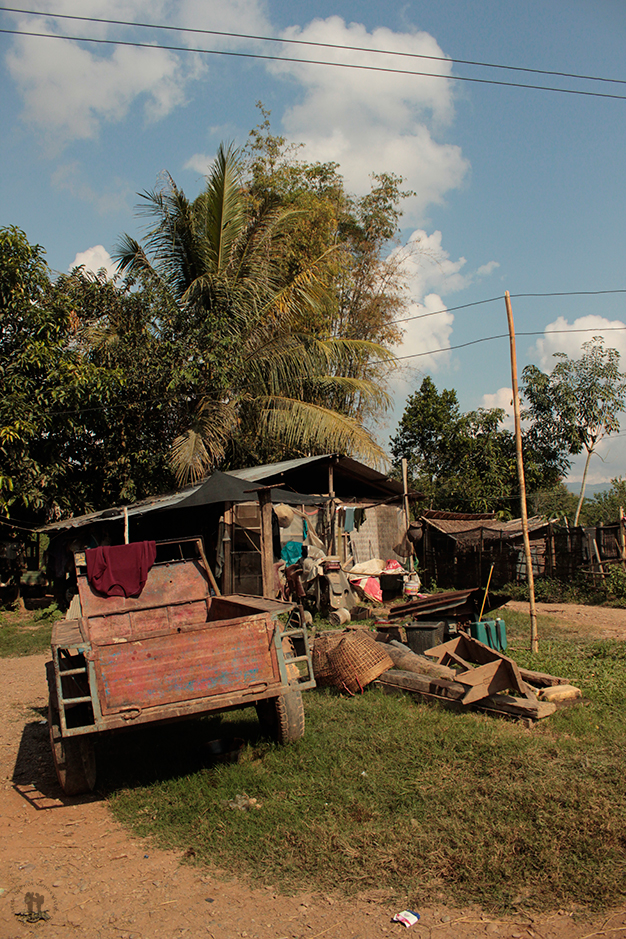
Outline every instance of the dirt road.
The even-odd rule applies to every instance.
[[[404,927],[390,921],[400,907],[376,892],[350,901],[340,896],[284,895],[276,888],[255,890],[221,872],[192,867],[175,854],[156,849],[131,836],[111,817],[105,800],[97,795],[77,800],[64,799],[57,784],[47,740],[45,656],[0,659],[0,939],[22,939],[33,936],[53,939],[207,939],[371,939],[404,934]],[[513,919],[499,919],[474,911],[433,906],[419,910],[422,920],[408,935],[425,939],[475,939],[479,937],[573,939],[598,935],[605,920],[574,921],[569,910],[531,919],[523,913]],[[626,939],[626,910],[611,916],[604,927],[613,939]],[[25,922],[29,909],[50,916],[33,925]]]

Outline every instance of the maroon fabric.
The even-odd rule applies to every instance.
[[[86,550],[87,577],[90,584],[95,590],[108,596],[135,597],[140,594],[145,584],[148,573],[156,558],[156,541],[145,541],[121,545],[101,547]]]

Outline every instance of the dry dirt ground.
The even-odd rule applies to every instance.
[[[105,800],[96,795],[72,800],[64,798],[56,781],[44,721],[46,704],[45,655],[0,660],[0,939],[21,939],[32,936],[50,939],[232,939],[378,939],[404,935],[405,927],[390,920],[399,907],[377,892],[351,899],[338,895],[282,894],[278,885],[268,889],[253,889],[224,872],[190,866],[177,854],[160,850],[128,834],[110,815]],[[572,910],[554,911],[552,915],[497,918],[475,909],[458,909],[432,905],[419,910],[422,920],[408,932],[409,939],[477,939],[490,936],[505,939],[588,939],[605,936],[626,939],[626,909],[598,918],[574,915]],[[587,614],[590,624],[612,636],[626,639],[626,611],[585,611],[547,604],[541,611],[568,619],[574,629],[584,629]],[[50,918],[31,925],[23,921],[29,909],[46,911]]]
[[[547,614],[559,625],[566,626],[573,638],[579,636],[583,638],[592,635],[599,638],[626,640],[626,609],[620,609],[605,607],[599,607],[577,604],[551,603],[536,603],[536,610],[538,614]],[[528,602],[514,601],[509,601],[505,608],[528,613],[529,607]]]

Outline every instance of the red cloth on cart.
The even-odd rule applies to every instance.
[[[108,596],[134,597],[139,596],[146,582],[148,573],[156,558],[156,541],[145,541],[121,545],[101,547],[85,550],[88,581],[95,590]]]

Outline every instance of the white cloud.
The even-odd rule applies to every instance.
[[[530,351],[531,358],[535,358],[544,371],[551,371],[558,361],[553,357],[554,353],[563,352],[571,358],[580,358],[582,344],[591,340],[596,336],[603,336],[606,347],[615,348],[620,352],[622,369],[626,368],[626,324],[619,320],[611,321],[594,313],[575,319],[572,324],[562,316],[546,326],[544,334]],[[580,332],[567,332],[567,330],[580,330]]]
[[[90,272],[97,273],[104,268],[109,278],[114,278],[116,271],[116,265],[107,250],[101,245],[96,245],[76,254],[74,261],[69,265],[68,272],[77,267],[83,266]]]
[[[591,459],[587,476],[587,482],[591,484],[610,483],[611,479],[621,476],[626,476],[626,438],[615,435],[604,438],[598,445]],[[572,458],[572,465],[567,477],[570,482],[581,482],[584,470],[584,465],[587,455],[584,451],[581,455]]]
[[[486,264],[479,267],[476,272],[476,275],[481,278],[489,275],[500,266],[499,262],[494,261],[492,260]]]
[[[505,411],[505,418],[500,426],[509,430],[514,430],[513,393],[512,388],[508,387],[502,387],[492,394],[487,393],[482,396],[481,406],[487,409],[500,408]]]
[[[73,139],[87,139],[96,137],[103,123],[115,123],[124,119],[137,99],[142,100],[145,121],[160,120],[186,102],[186,87],[207,72],[206,57],[183,55],[165,50],[75,43],[67,40],[16,36],[6,56],[7,67],[24,100],[24,118],[45,133],[47,145],[58,149]],[[231,0],[227,5],[219,0],[152,0],[148,14],[141,0],[97,0],[88,8],[91,15],[97,17],[199,27],[211,25],[213,29],[237,31],[244,21],[249,28],[260,29],[266,23],[259,0]],[[108,25],[54,20],[51,15],[34,18],[13,16],[18,27],[51,35],[88,36],[101,39],[122,39],[147,43],[163,41],[163,33]],[[77,0],[41,0],[39,10],[84,15],[84,4]],[[176,44],[192,47],[205,43],[208,38],[176,33]],[[211,37],[212,46],[232,45],[236,41]],[[165,34],[170,43],[172,34]]]
[[[442,248],[442,231],[435,231],[430,235],[420,228],[411,234],[406,245],[393,251],[391,255],[400,265],[403,272],[409,283],[412,296],[418,299],[427,292],[434,291],[445,294],[463,289],[472,283],[474,275],[469,272],[465,274],[461,273],[467,262],[464,256],[455,261],[451,260],[449,253]]]
[[[429,235],[422,229],[413,232],[405,246],[393,250],[388,259],[397,269],[405,285],[406,308],[400,318],[404,333],[400,347],[397,351],[400,357],[420,354],[419,359],[409,360],[414,366],[435,370],[449,363],[449,354],[444,351],[435,351],[449,348],[454,319],[441,297],[465,288],[476,280],[478,271],[463,272],[468,262],[464,257],[452,261],[449,254],[442,246],[442,233],[438,230]],[[433,355],[423,355],[429,352]]]
[[[452,83],[442,79],[294,63],[271,63],[270,71],[296,80],[304,90],[303,100],[287,110],[283,118],[284,129],[291,139],[305,143],[307,159],[338,162],[350,189],[361,194],[369,189],[371,173],[392,172],[401,175],[418,194],[406,202],[405,213],[414,221],[422,220],[427,205],[442,203],[446,192],[461,185],[469,165],[458,146],[436,141],[435,136],[451,123],[454,113]],[[347,24],[337,15],[324,20],[315,20],[303,28],[293,26],[283,33],[284,38],[362,47],[366,49],[381,48],[404,53],[444,56],[434,37],[424,32],[397,33],[383,27],[369,33],[362,24]],[[298,57],[402,69],[422,70],[424,61],[365,52],[299,47]],[[452,74],[451,62],[429,61],[427,70],[444,76]]]

